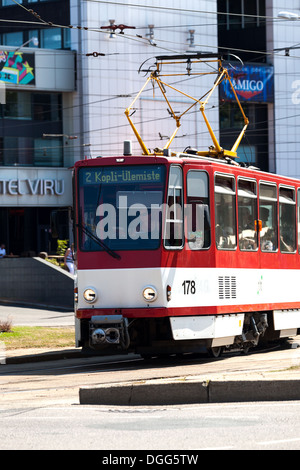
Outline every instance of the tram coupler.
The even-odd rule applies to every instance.
[[[89,328],[89,340],[91,348],[96,348],[102,345],[120,345],[123,349],[127,349],[130,343],[130,339],[128,329],[128,319],[123,317],[122,315],[112,315],[106,316],[102,315],[99,315],[91,317]]]

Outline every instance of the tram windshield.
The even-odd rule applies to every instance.
[[[79,239],[80,249],[84,251],[119,250],[146,250],[157,249],[160,245],[162,221],[162,212],[165,184],[165,174],[166,168],[162,165],[145,165],[141,166],[99,167],[80,168],[79,173],[79,189],[78,193],[79,217]]]

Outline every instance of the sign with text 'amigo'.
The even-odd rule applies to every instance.
[[[257,102],[270,103],[274,101],[274,70],[272,66],[250,64],[241,66],[241,64],[235,63],[232,63],[225,65],[227,69],[234,88],[240,101]],[[234,94],[228,81],[223,81],[220,87],[220,99],[227,101],[235,101]]]

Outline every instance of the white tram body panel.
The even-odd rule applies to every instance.
[[[293,335],[300,326],[300,310],[292,308],[293,304],[298,302],[299,296],[300,270],[276,269],[236,269],[214,268],[140,268],[138,269],[123,269],[81,270],[77,271],[79,289],[78,294],[78,309],[91,308],[102,313],[107,309],[115,309],[119,311],[130,309],[141,309],[148,310],[146,316],[151,317],[151,310],[161,308],[169,311],[171,330],[175,341],[185,340],[212,339],[212,346],[221,346],[234,343],[235,337],[241,335],[243,330],[245,312],[269,309],[268,305],[277,306],[273,311],[274,330],[281,330],[280,337]],[[97,293],[92,305],[84,301],[84,291],[91,288]],[[148,286],[152,288],[156,294],[155,298],[148,302],[142,294]],[[171,286],[170,299],[166,299],[167,286]],[[282,305],[291,307],[283,309]],[[219,310],[223,312],[216,315]]]
[[[210,308],[227,306],[250,310],[255,310],[257,305],[275,305],[280,309],[282,305],[289,305],[293,308],[293,303],[299,302],[300,270],[248,269],[201,268],[141,268],[137,269],[122,269],[82,270],[77,272],[79,289],[78,294],[78,309],[91,307],[84,299],[83,292],[88,288],[94,288],[97,294],[96,299],[92,304],[92,308],[108,309],[145,308],[157,307],[175,309],[179,312],[175,315],[183,316],[186,307],[209,307],[207,314],[211,312]],[[148,302],[143,297],[143,291],[148,286],[152,286],[157,294],[156,298]],[[166,290],[169,284],[171,288],[171,299],[167,301]]]

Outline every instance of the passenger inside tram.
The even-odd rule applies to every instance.
[[[250,210],[253,207],[241,207],[239,211],[239,246],[241,250],[257,250],[257,237],[255,227],[255,218],[253,214],[252,214]]]
[[[262,222],[262,228],[260,232],[260,236],[261,248],[264,251],[275,251],[277,246],[276,239],[275,231],[274,230],[271,226],[272,224],[270,218],[270,211],[268,208],[264,207],[260,207],[260,219]]]

